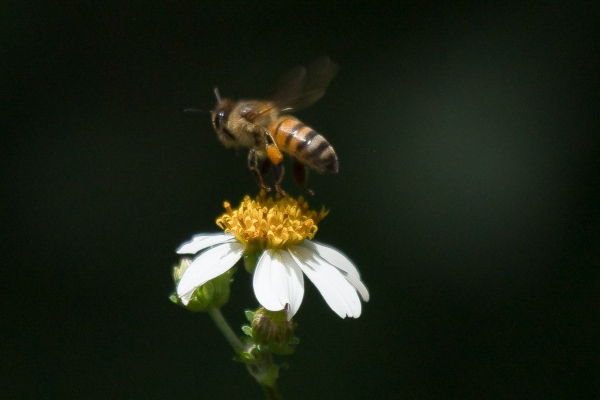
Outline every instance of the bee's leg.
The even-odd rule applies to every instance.
[[[307,167],[296,159],[294,159],[293,169],[293,173],[294,179],[297,185],[306,191],[309,195],[314,195],[314,192],[306,187],[308,179],[308,174],[309,172]]]
[[[252,173],[260,188],[266,190],[264,191],[270,192],[271,188],[265,184],[263,177],[265,171],[265,165],[263,162],[262,168],[259,169],[259,161],[255,149],[250,149],[248,156],[248,167]],[[268,170],[268,165],[266,167]]]
[[[287,193],[281,188],[281,184],[285,171],[283,163],[283,157],[271,134],[266,130],[264,131],[265,143],[266,143],[265,148],[267,156],[265,162],[269,161],[273,169],[275,184],[275,188],[277,192],[283,196]]]
[[[272,164],[275,180],[275,190],[283,196],[286,196],[286,192],[281,188],[281,182],[282,182],[285,171],[285,169],[283,163],[280,163],[276,165]]]

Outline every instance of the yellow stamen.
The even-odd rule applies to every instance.
[[[323,208],[319,212],[308,209],[308,203],[301,197],[295,199],[289,196],[266,197],[266,193],[262,190],[260,194],[254,201],[247,195],[238,208],[232,209],[230,203],[224,202],[225,213],[216,220],[217,225],[226,232],[230,232],[242,243],[252,249],[281,248],[292,246],[301,242],[307,237],[312,239],[318,230],[317,223],[329,213]]]

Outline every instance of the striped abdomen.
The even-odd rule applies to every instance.
[[[337,157],[333,148],[326,139],[311,128],[307,126],[294,117],[288,116],[282,116],[273,123],[269,128],[270,133],[280,150],[284,151],[304,164],[314,169],[319,172],[337,173],[339,166]]]

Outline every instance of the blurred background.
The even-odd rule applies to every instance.
[[[340,159],[339,175],[311,175],[312,206],[332,209],[321,225],[316,239],[340,248],[357,264],[372,295],[358,320],[342,320],[331,311],[310,283],[297,319],[300,344],[279,381],[285,399],[506,398],[591,398],[597,395],[597,330],[600,256],[598,127],[595,123],[599,100],[598,9],[594,2],[572,6],[551,1],[514,5],[348,2],[123,2],[60,5],[13,3],[2,4],[0,46],[2,137],[1,150],[2,298],[0,398],[130,398],[163,399],[260,398],[264,397],[207,316],[188,312],[169,303],[176,247],[196,233],[215,231],[223,200],[235,203],[258,190],[246,166],[246,153],[229,151],[218,142],[207,114],[182,112],[189,107],[211,110],[215,103],[212,87],[233,98],[262,97],[283,71],[327,54],[342,68],[322,101],[296,115],[330,140]],[[243,309],[256,307],[250,277],[240,268],[224,313],[236,328],[244,322]],[[300,194],[288,174],[284,187],[294,195]]]

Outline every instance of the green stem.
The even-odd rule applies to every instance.
[[[278,388],[273,387],[269,387],[264,385],[260,385],[266,395],[266,399],[269,400],[282,400],[282,398],[280,394],[277,389]]]
[[[257,381],[265,393],[267,400],[283,400],[279,392],[275,386],[275,382],[265,378],[271,375],[269,373],[274,366],[271,360],[266,362],[259,362],[252,364],[247,364],[247,368],[249,372]],[[219,329],[233,348],[237,355],[238,354],[242,353],[245,349],[243,344],[235,334],[225,319],[219,308],[212,307],[207,310],[209,314]]]
[[[234,350],[237,354],[241,353],[244,349],[243,344],[235,334],[225,319],[219,308],[212,307],[207,310],[209,314],[219,329],[223,334]]]

